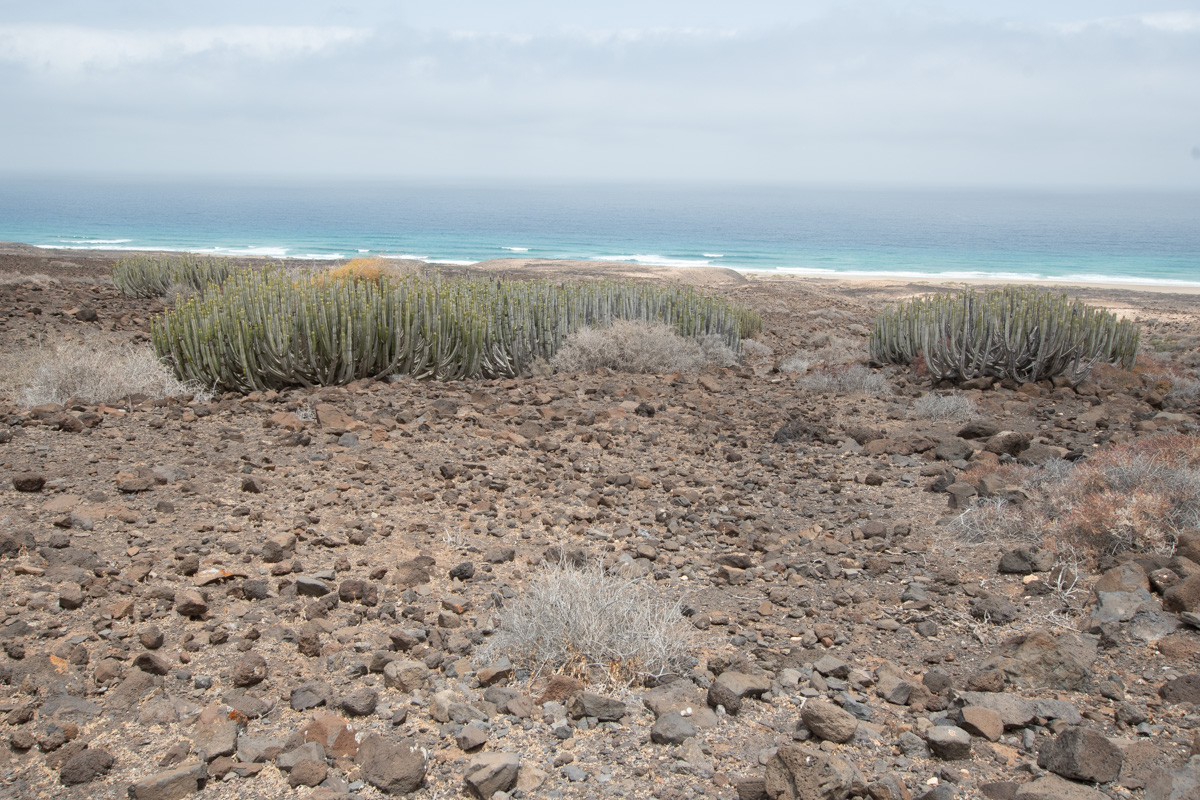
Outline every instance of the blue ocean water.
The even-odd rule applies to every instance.
[[[617,260],[651,264],[706,266],[819,275],[1084,280],[1200,285],[1200,193],[881,190],[767,186],[706,186],[359,183],[310,183],[7,177],[0,181],[0,239],[51,247],[90,249],[149,249],[330,259],[369,255],[416,257],[435,263],[465,263],[512,256]]]

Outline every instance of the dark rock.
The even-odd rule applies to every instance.
[[[1008,624],[1016,620],[1020,613],[1017,607],[1005,597],[998,595],[991,595],[983,598],[974,598],[971,603],[971,614],[974,618],[987,621],[993,624],[1001,625]]]
[[[1097,644],[1095,640],[1067,631],[1055,634],[1043,630],[1010,639],[1000,645],[984,664],[984,669],[1001,669],[1010,683],[1020,688],[1083,691],[1090,685],[1092,666],[1097,658]]]
[[[852,739],[860,723],[856,717],[840,707],[824,701],[816,699],[807,701],[802,710],[801,717],[804,724],[812,733],[822,739],[842,744]]]
[[[304,760],[295,764],[289,773],[288,784],[293,788],[304,786],[311,787],[319,785],[327,778],[328,768],[324,760]]]
[[[464,772],[464,783],[474,795],[482,800],[488,800],[494,796],[496,792],[506,792],[516,784],[520,766],[520,759],[515,753],[485,753],[476,756],[469,761]]]
[[[602,721],[613,721],[621,719],[627,712],[625,704],[619,700],[588,692],[581,692],[568,699],[567,709],[572,718],[594,717]]]
[[[15,490],[19,492],[32,493],[40,492],[43,488],[45,484],[45,479],[42,475],[34,474],[25,474],[15,476],[11,479]]]
[[[1066,778],[1103,783],[1115,780],[1119,774],[1123,757],[1120,749],[1100,733],[1090,729],[1076,726],[1067,728],[1054,740],[1043,746],[1038,757],[1039,766]]]
[[[468,580],[475,575],[475,565],[471,561],[467,561],[458,564],[449,570],[449,576],[451,579]]]
[[[682,716],[678,711],[670,711],[658,717],[651,729],[650,737],[652,742],[659,744],[667,744],[678,745],[697,734],[697,729],[689,717]]]
[[[1026,575],[1050,570],[1054,564],[1054,554],[1049,551],[1039,551],[1035,552],[1027,548],[1017,548],[1004,553],[997,567],[998,572],[1004,574],[1011,574]]]
[[[1015,796],[1015,800],[1109,800],[1108,796],[1097,790],[1081,784],[1071,782],[1054,775],[1048,775],[1026,784],[1020,786]]]
[[[857,783],[865,783],[857,771],[850,763],[836,755],[831,755],[796,744],[781,746],[766,764],[765,791],[772,800],[845,800]]]
[[[210,610],[207,601],[199,591],[194,589],[183,589],[175,593],[174,600],[176,612],[184,616],[196,618],[204,616]]]
[[[342,709],[352,716],[367,716],[373,713],[378,703],[378,692],[368,687],[362,687],[347,694],[342,700],[340,705]]]
[[[172,770],[143,778],[130,785],[128,791],[129,796],[135,800],[179,800],[197,792],[205,785],[207,778],[207,769],[204,763],[184,764]]]
[[[1166,591],[1163,596],[1163,604],[1165,609],[1176,613],[1185,612],[1200,612],[1200,572],[1186,578]]]
[[[355,761],[359,766],[362,779],[386,794],[394,795],[411,793],[421,786],[425,778],[426,767],[425,758],[418,746],[410,740],[393,741],[378,734],[371,734],[361,742]]]
[[[290,707],[296,711],[305,711],[320,706],[328,705],[332,696],[332,690],[328,683],[317,681],[310,681],[293,688],[290,693],[289,700]]]
[[[988,438],[984,447],[985,451],[1003,455],[1017,456],[1030,446],[1030,438],[1028,434],[1010,431],[1003,431]]]
[[[252,686],[262,682],[266,678],[268,670],[266,660],[260,655],[256,653],[247,653],[239,661],[235,668],[233,682],[235,686],[244,687]]]
[[[1165,702],[1174,704],[1179,703],[1187,703],[1200,704],[1200,673],[1192,673],[1170,680],[1158,689],[1158,694]]]
[[[59,771],[60,781],[65,785],[75,785],[87,783],[107,773],[115,763],[114,757],[104,749],[98,748],[88,748],[67,760],[61,767]]]
[[[971,742],[970,735],[964,730],[956,726],[944,725],[930,727],[924,736],[932,753],[936,756],[945,760],[962,760],[971,757]]]

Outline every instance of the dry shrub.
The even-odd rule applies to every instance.
[[[544,564],[530,581],[524,593],[502,611],[497,629],[484,653],[490,661],[504,656],[534,676],[557,672],[576,676],[592,682],[608,682],[627,685],[641,676],[686,671],[695,641],[694,629],[682,616],[680,603],[665,596],[653,582],[641,579],[628,579],[605,570],[599,562],[576,566],[565,562]]]
[[[356,258],[330,270],[324,274],[326,278],[339,281],[344,281],[350,279],[356,280],[369,281],[377,284],[385,278],[398,278],[410,273],[411,271],[400,266],[388,259],[377,258]]]
[[[811,337],[808,342],[809,346],[781,360],[777,367],[781,373],[805,373],[814,368],[830,368],[848,365],[864,356],[864,349],[859,342],[834,336],[825,331]]]
[[[710,336],[695,340],[682,337],[666,324],[618,320],[603,328],[584,328],[570,335],[550,362],[553,367],[562,372],[585,372],[605,368],[628,373],[663,373],[700,371],[707,363],[725,367],[737,362],[736,356],[720,337]]]
[[[1031,509],[1024,509],[1016,504],[1000,498],[991,498],[981,501],[954,518],[950,525],[951,532],[966,542],[975,543],[996,541],[1036,545],[1041,542],[1042,522]]]
[[[816,392],[849,394],[875,396],[889,395],[893,392],[886,378],[881,374],[861,365],[854,365],[846,367],[823,367],[808,373],[799,379],[797,383],[801,388]]]
[[[741,344],[743,355],[752,358],[768,358],[774,354],[774,350],[766,344],[754,339],[744,339]]]
[[[913,413],[916,418],[935,421],[951,421],[966,422],[978,418],[979,414],[974,401],[969,397],[957,392],[951,392],[946,394],[928,393],[923,395],[914,402]]]
[[[1039,533],[1096,551],[1170,551],[1180,530],[1200,527],[1200,437],[1181,434],[1147,436],[1131,443],[1108,448],[1085,462],[1073,464],[1054,459],[1037,468],[1006,465],[996,468],[976,467],[963,474],[964,479],[975,483],[990,471],[1004,476],[1008,485],[1018,485],[1032,493],[1034,500],[1021,506],[983,503],[961,515],[954,526],[959,535],[975,540],[986,538],[981,531],[1019,540]]]
[[[45,402],[63,403],[73,398],[86,402],[115,402],[134,394],[144,394],[154,398],[192,394],[204,396],[203,388],[178,381],[169,368],[158,360],[149,346],[115,345],[98,341],[85,343],[63,343],[56,346],[41,346],[4,358],[3,390],[24,406],[34,406]]]

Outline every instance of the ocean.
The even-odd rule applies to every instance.
[[[456,265],[503,257],[595,259],[675,266],[711,266],[808,275],[1092,281],[1200,285],[1200,192],[1154,192],[844,189],[791,186],[511,184],[238,181],[30,178],[0,178],[0,239],[52,248],[126,250],[172,250],[214,254],[333,259],[380,255]]]

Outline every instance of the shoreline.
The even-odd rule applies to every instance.
[[[710,286],[781,282],[843,287],[909,294],[965,287],[1023,285],[1108,292],[1145,293],[1189,296],[1200,295],[1200,286],[1119,280],[1095,281],[1056,279],[1022,279],[1006,277],[953,277],[905,275],[821,275],[760,270],[738,270],[731,267],[709,266],[685,267],[584,259],[554,259],[513,257],[486,260],[467,264],[449,264],[418,260],[410,260],[430,268],[449,272],[478,271],[513,273],[520,276],[574,275],[583,278],[605,277],[658,280],[678,280],[685,283]],[[257,255],[221,256],[177,250],[118,250],[54,248],[0,240],[0,271],[26,272],[18,262],[25,260],[67,264],[78,262],[102,262],[106,271],[117,260],[139,255],[177,256],[186,254],[224,258],[249,264],[267,261],[328,267],[351,259],[322,259]]]

